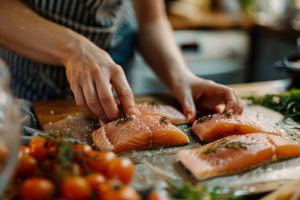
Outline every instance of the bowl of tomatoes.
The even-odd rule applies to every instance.
[[[27,200],[31,199],[40,200],[54,199],[83,200],[94,199],[109,200],[113,199],[126,200],[137,200],[141,199],[135,189],[130,186],[135,174],[135,168],[130,159],[123,157],[117,157],[112,151],[102,152],[93,150],[91,146],[68,140],[66,135],[61,134],[47,134],[47,137],[37,137],[31,140],[28,146],[21,146],[19,154],[18,166],[14,176],[14,191],[17,191],[12,198],[17,198],[21,200]]]

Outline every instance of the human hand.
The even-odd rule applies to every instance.
[[[196,115],[196,109],[207,111],[211,111],[220,113],[227,112],[231,110],[236,114],[242,114],[243,110],[243,105],[239,94],[232,89],[224,85],[218,84],[212,81],[203,79],[193,75],[187,75],[176,81],[176,83],[173,83],[172,92],[174,96],[178,99],[181,104],[183,108],[184,113],[187,118],[188,122],[194,122]]]
[[[66,69],[66,73],[71,89],[74,93],[76,104],[84,114],[95,120],[97,119],[102,122],[107,123],[119,117],[118,109],[113,96],[112,88],[116,88],[115,89],[122,105],[123,111],[129,115],[136,115],[136,111],[134,99],[132,91],[128,83],[122,68],[114,62],[108,53],[98,47],[86,38],[82,37],[72,50],[67,54],[66,58],[63,62]]]

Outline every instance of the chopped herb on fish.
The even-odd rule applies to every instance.
[[[240,141],[234,142],[225,143],[227,142],[225,141],[226,142],[219,144],[221,145],[215,146],[214,146],[202,152],[202,154],[216,153],[216,150],[219,148],[238,149],[246,149],[247,147],[247,145],[252,145],[255,143],[245,143]]]
[[[167,117],[163,116],[158,120],[162,123],[169,124],[170,122],[168,119],[167,121]]]
[[[129,126],[126,127],[121,129],[121,130],[125,130],[129,128]]]
[[[205,121],[207,120],[205,119],[209,119],[205,116],[201,117],[203,118],[198,118],[197,121],[197,123],[201,123]]]
[[[157,102],[159,101],[155,100],[152,102],[148,104],[151,105],[159,107],[162,105],[158,103]]]
[[[232,118],[232,113],[228,112],[229,113],[224,113],[224,115],[230,118],[231,116]]]
[[[114,121],[114,123],[117,127],[119,124],[123,124],[128,121],[132,121],[133,119],[133,117],[126,114],[124,112],[122,109],[119,109],[119,111],[120,117]]]

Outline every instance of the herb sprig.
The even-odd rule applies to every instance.
[[[252,95],[247,97],[243,97],[243,99],[249,100],[251,105],[261,105],[267,108],[274,110],[283,114],[285,118],[290,117],[296,117],[300,116],[300,89],[293,89],[289,91],[284,93],[278,94],[270,94],[263,96],[256,96]]]
[[[221,148],[234,149],[246,149],[247,147],[247,145],[252,145],[255,143],[245,143],[241,141],[233,142],[229,142],[228,144],[226,140],[223,140],[221,144],[217,146],[213,146],[206,150],[200,153],[205,154],[216,153],[217,149]]]

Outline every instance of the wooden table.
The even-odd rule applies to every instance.
[[[50,122],[55,122],[65,118],[69,115],[74,115],[83,114],[80,110],[76,105],[75,100],[58,100],[54,101],[50,101],[38,102],[33,105],[33,110],[36,115],[37,120],[41,128],[46,124]],[[227,85],[232,88],[240,94],[240,96],[247,96],[253,93],[255,93],[259,95],[279,93],[285,91],[289,84],[289,80],[281,80],[277,81],[272,81],[264,82],[250,83],[231,85]],[[159,93],[161,94],[142,96],[135,96],[137,102],[141,102],[152,98],[155,99],[157,98],[162,101],[167,101],[173,98],[169,94],[165,93]]]

